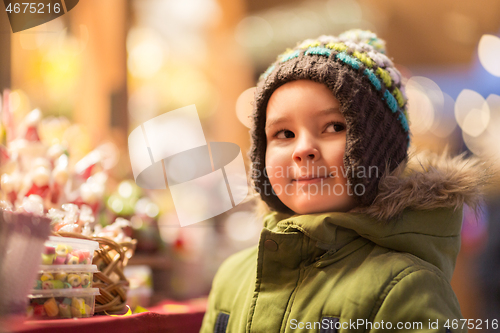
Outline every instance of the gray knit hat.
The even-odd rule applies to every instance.
[[[267,103],[273,92],[283,84],[295,80],[306,79],[325,84],[340,102],[340,110],[347,124],[345,153],[343,161],[348,180],[353,187],[361,183],[364,187],[364,193],[356,197],[358,204],[363,206],[370,205],[377,196],[379,179],[387,170],[392,171],[402,162],[407,160],[407,152],[410,142],[410,136],[407,112],[407,99],[404,92],[401,75],[392,62],[385,54],[385,42],[369,31],[357,30],[350,30],[336,37],[330,36],[322,36],[316,39],[308,39],[282,54],[277,59],[260,77],[256,88],[251,132],[252,144],[249,154],[252,165],[252,174],[253,186],[271,209],[284,212],[290,212],[289,208],[282,203],[273,191],[265,170],[265,159],[267,143],[265,129]],[[368,172],[370,167],[378,172]]]

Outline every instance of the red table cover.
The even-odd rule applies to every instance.
[[[0,321],[0,333],[7,332],[19,333],[23,332],[52,333],[65,333],[69,332],[74,333],[102,332],[111,333],[160,332],[168,333],[178,332],[186,333],[199,332],[204,314],[206,309],[206,298],[201,299],[195,299],[183,302],[167,301],[162,302],[155,306],[148,308],[149,312],[134,314],[127,316],[120,316],[116,317],[99,315],[89,318],[74,319],[42,320],[35,321],[31,320],[27,320],[23,317],[9,318]]]

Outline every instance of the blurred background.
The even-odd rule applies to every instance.
[[[11,31],[3,3],[0,7],[0,91],[10,89],[8,101],[14,123],[20,122],[36,107],[43,113],[40,132],[41,139],[51,144],[64,141],[71,147],[71,153],[77,160],[104,142],[110,143],[115,159],[109,162],[109,177],[100,211],[101,222],[105,225],[111,216],[131,219],[133,236],[139,240],[137,253],[129,263],[138,298],[145,306],[164,298],[186,299],[206,296],[218,266],[228,255],[257,243],[261,226],[259,218],[252,213],[251,207],[241,205],[208,221],[180,229],[169,190],[143,190],[135,186],[128,156],[127,139],[129,132],[148,119],[186,105],[196,104],[207,141],[224,141],[239,144],[245,156],[250,144],[248,115],[257,78],[279,54],[301,40],[327,34],[335,35],[352,28],[370,29],[387,41],[388,53],[407,80],[407,93],[411,102],[409,111],[415,147],[441,152],[446,145],[453,155],[465,152],[495,162],[500,156],[500,26],[500,2],[495,0],[472,1],[452,0],[410,2],[393,0],[325,0],[303,1],[273,0],[84,0],[65,15],[47,23],[15,34]],[[500,214],[498,194],[492,185],[485,208],[479,220],[466,210],[462,238],[463,244],[452,283],[465,318],[500,319]],[[4,137],[9,129],[5,126],[0,129]]]

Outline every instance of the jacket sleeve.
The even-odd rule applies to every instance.
[[[467,323],[462,317],[458,301],[448,281],[442,275],[427,269],[422,269],[402,274],[387,287],[381,298],[381,304],[372,322],[373,326],[368,326],[367,331],[372,333],[388,331],[388,325],[392,326],[391,330],[410,332],[467,332]]]

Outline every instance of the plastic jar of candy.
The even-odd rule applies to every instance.
[[[94,241],[74,238],[50,236],[48,240],[45,242],[45,246],[42,255],[42,265],[91,265],[94,255],[94,251],[99,248],[99,243]]]
[[[82,288],[92,288],[93,274],[98,272],[97,265],[42,265],[37,275],[33,288],[35,290],[67,289]]]
[[[74,318],[79,318],[90,317],[94,315],[95,300],[95,296],[100,294],[98,288],[75,288],[71,289],[61,289],[39,290],[35,290],[28,296],[29,302],[27,313],[28,317],[32,319],[51,319]]]

